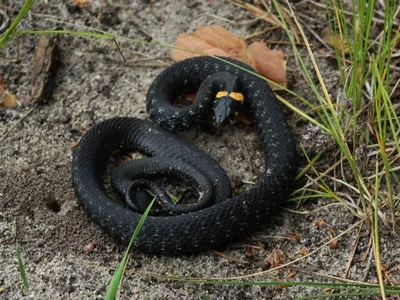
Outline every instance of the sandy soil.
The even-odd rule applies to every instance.
[[[124,248],[106,234],[88,218],[78,205],[72,189],[70,171],[72,145],[83,130],[100,121],[115,116],[128,116],[147,117],[144,100],[147,89],[157,74],[168,64],[169,50],[153,46],[120,42],[127,63],[123,62],[115,47],[102,41],[65,35],[58,37],[59,52],[53,95],[49,102],[36,107],[29,101],[31,85],[30,77],[35,43],[38,36],[22,36],[19,43],[21,59],[17,62],[0,62],[0,77],[5,79],[9,92],[18,96],[20,107],[0,111],[0,139],[5,135],[0,148],[0,299],[20,299],[24,298],[16,257],[16,248],[20,247],[25,264],[33,299],[102,299],[114,270],[124,253]],[[146,255],[133,251],[121,290],[122,299],[287,299],[324,292],[311,287],[281,287],[198,285],[160,279],[150,274],[202,277],[229,277],[246,275],[270,269],[263,263],[273,250],[280,249],[283,264],[301,256],[300,249],[313,250],[359,221],[340,205],[308,214],[295,214],[282,209],[264,231],[244,241],[217,250],[250,263],[245,264],[221,257],[212,252],[174,257]],[[136,39],[172,44],[179,32],[190,32],[199,26],[210,24],[222,25],[241,37],[265,28],[267,24],[261,21],[249,22],[253,16],[225,1],[112,1],[111,5],[103,1],[91,1],[91,8],[80,10],[56,1],[40,1],[33,9],[31,17],[22,22],[22,28],[67,28],[44,20],[51,17],[113,32]],[[184,135],[216,158],[227,171],[233,182],[242,189],[249,187],[241,181],[256,181],[263,159],[253,127],[238,123],[232,126],[230,133],[222,131],[206,132],[197,128]],[[333,281],[325,276],[343,277],[359,226],[339,238],[337,248],[324,247],[309,257],[287,268],[253,277],[253,280],[287,280],[296,269],[298,273],[290,280],[303,281]],[[368,229],[364,227],[347,278],[354,280],[376,282],[375,269],[371,251],[367,252],[369,238]],[[393,235],[389,225],[381,224],[381,240],[382,262],[391,266],[400,263],[399,236]],[[300,73],[289,47],[279,46],[287,54],[289,87],[311,101],[315,101]],[[338,74],[333,61],[323,56],[316,55],[331,93],[335,96],[338,85]],[[323,207],[331,201],[322,199],[311,199],[300,205],[287,204],[288,208],[307,211]],[[288,113],[298,141],[307,129],[307,125]],[[16,56],[16,42],[0,50],[0,57],[10,59]],[[273,31],[257,39],[285,39],[282,31]],[[248,256],[249,244],[263,246],[265,250],[253,250],[254,258]],[[317,31],[323,30],[323,22],[316,21],[309,24]],[[397,268],[390,274],[392,281],[399,282],[400,276]],[[85,253],[84,247],[93,243],[97,245],[91,253]],[[23,1],[9,1],[11,7],[20,8]],[[324,12],[311,10],[307,12],[322,18]],[[325,225],[317,228],[316,221],[323,218]],[[288,234],[299,234],[300,240],[288,238]],[[234,21],[228,22],[211,14]]]

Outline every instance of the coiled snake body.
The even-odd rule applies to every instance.
[[[134,245],[140,251],[154,253],[175,254],[205,250],[223,245],[246,235],[259,228],[280,205],[292,189],[297,162],[296,147],[281,107],[267,83],[263,80],[236,67],[211,57],[196,57],[175,64],[163,71],[153,82],[147,96],[147,103],[150,116],[156,123],[135,118],[122,117],[106,120],[92,127],[81,139],[73,154],[72,169],[73,184],[77,198],[88,215],[109,233],[125,242],[129,241],[142,214],[110,199],[102,185],[102,173],[113,150],[138,151],[153,158],[151,164],[164,161],[181,162],[191,170],[195,169],[210,181],[214,194],[214,204],[193,212],[174,215],[148,216]],[[251,116],[260,137],[262,148],[266,155],[265,170],[254,187],[239,195],[231,197],[229,178],[215,160],[186,141],[174,135],[168,130],[181,129],[189,126],[194,122],[202,120],[210,109],[218,91],[226,89],[232,82],[223,80],[232,75],[249,106]],[[195,103],[184,108],[176,108],[171,105],[174,99],[185,92],[199,89]],[[174,175],[174,169],[167,167],[166,176]],[[237,61],[228,60],[245,68],[249,67]],[[141,169],[145,174],[147,169],[144,164]],[[155,174],[150,172],[147,179]]]

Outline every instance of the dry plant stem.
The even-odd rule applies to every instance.
[[[210,13],[206,12],[203,12],[204,15],[220,20],[221,20],[230,24],[236,24],[238,23],[233,20],[230,20],[226,18]]]
[[[359,285],[368,284],[364,281],[358,281],[344,278],[336,276],[328,275],[303,269],[291,267],[294,269],[299,272],[307,274],[312,274],[320,277],[325,278],[332,280],[335,280],[347,283],[354,284],[361,284]]]
[[[274,26],[279,25],[277,26],[282,27],[282,24],[278,18],[274,15],[268,12],[268,11],[269,10],[260,12],[262,10],[257,7],[239,0],[229,0],[229,2],[236,6],[240,7],[245,10],[246,10],[251,14],[255,15],[266,22],[271,24]],[[255,8],[258,12],[258,16],[255,10]]]
[[[256,32],[243,38],[244,40],[248,40],[249,39],[266,33],[267,32],[275,30],[280,28],[280,26],[274,26],[269,28],[268,28],[264,30]]]
[[[382,299],[386,300],[386,296],[384,283],[382,273],[381,259],[380,255],[379,238],[379,214],[378,216],[379,208],[379,197],[378,199],[379,193],[379,178],[377,175],[375,183],[375,190],[374,213],[374,218],[373,227],[374,231],[373,238],[373,243],[374,247],[373,248],[375,257],[376,269],[377,274],[381,291]],[[376,163],[376,173],[380,172],[379,171],[379,166],[377,161]]]
[[[262,40],[266,43],[269,44],[286,45],[290,45],[291,43],[292,42],[286,41],[282,41],[266,40]],[[297,44],[296,42],[296,45],[301,46],[305,46],[305,43],[298,42]]]
[[[316,213],[320,211],[331,207],[332,206],[337,206],[342,205],[339,203],[332,203],[328,204],[310,211],[298,211],[286,208],[285,207],[283,208],[282,209],[292,213],[297,214],[303,215]],[[290,241],[290,238],[286,238],[289,239]]]
[[[232,256],[219,251],[214,250],[210,250],[211,253],[217,256],[222,257],[228,260],[229,261],[238,263],[243,264],[249,264],[249,262],[244,260],[239,259]]]
[[[352,247],[347,264],[346,269],[343,275],[343,278],[347,278],[351,265],[352,262],[356,251],[357,246],[359,242],[361,234],[361,230],[362,230],[364,224],[362,223],[361,223],[357,234],[356,239]]]
[[[367,281],[369,272],[370,270],[373,256],[373,252],[371,248],[370,249],[370,250],[367,263],[364,269],[364,273],[363,280],[364,282]]]

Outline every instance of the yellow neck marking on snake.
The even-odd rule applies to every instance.
[[[242,105],[244,101],[244,97],[242,93],[232,92],[228,94],[228,92],[226,91],[221,91],[216,94],[216,98],[221,98],[227,96],[228,96],[236,101],[241,102]]]
[[[228,95],[236,101],[241,102],[243,105],[244,99],[244,97],[242,93],[240,93],[232,92]]]
[[[228,92],[224,91],[221,91],[216,94],[216,98],[221,98],[225,96],[228,96]]]

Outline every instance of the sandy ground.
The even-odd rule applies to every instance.
[[[102,299],[114,270],[124,253],[124,248],[98,228],[85,214],[78,205],[72,189],[70,171],[72,145],[83,130],[100,121],[116,116],[128,116],[147,117],[144,103],[146,91],[154,78],[168,63],[169,50],[153,46],[120,42],[127,63],[123,62],[114,46],[101,41],[64,35],[58,37],[59,54],[53,95],[50,102],[36,107],[29,102],[31,85],[30,80],[32,57],[37,36],[26,36],[20,39],[20,62],[0,62],[0,77],[5,79],[9,91],[18,97],[20,104],[17,108],[0,111],[0,138],[7,134],[0,145],[0,299],[24,299],[16,257],[16,248],[20,247],[25,264],[33,299]],[[202,277],[226,277],[241,276],[268,270],[264,261],[276,248],[282,252],[282,264],[300,257],[299,249],[313,250],[359,221],[341,206],[331,206],[311,214],[294,214],[282,209],[265,230],[246,240],[217,250],[250,263],[245,264],[221,257],[212,252],[174,257],[144,255],[134,251],[121,289],[122,299],[289,299],[324,292],[311,287],[291,287],[229,286],[190,284],[156,278],[151,274]],[[172,44],[179,32],[192,32],[196,27],[209,24],[221,25],[242,37],[265,28],[266,24],[261,21],[251,23],[252,15],[224,1],[112,1],[112,6],[104,1],[93,1],[89,9],[73,10],[64,3],[39,1],[33,9],[34,14],[22,23],[23,28],[66,28],[62,25],[45,22],[47,16],[113,32],[136,39]],[[208,132],[195,128],[184,135],[215,157],[227,171],[233,182],[242,189],[249,187],[241,181],[256,181],[263,161],[255,132],[251,126],[234,124],[230,133],[222,131]],[[288,280],[291,274],[298,272],[289,280],[304,281],[333,281],[325,276],[343,277],[359,226],[339,238],[337,248],[323,247],[314,254],[288,268],[255,276],[252,280]],[[364,226],[347,278],[354,280],[376,282],[375,267],[368,246],[368,231]],[[391,266],[400,263],[399,237],[392,234],[389,225],[381,224],[381,240],[382,262]],[[313,102],[315,97],[306,88],[290,49],[281,46],[288,58],[288,86]],[[338,79],[335,63],[325,57],[316,55],[332,95],[336,95]],[[290,204],[286,207],[305,211],[319,208],[332,202],[321,199],[311,199],[299,206]],[[1,59],[15,57],[17,44],[13,43],[0,50]],[[290,123],[296,130],[296,137],[299,141],[307,126],[291,116]],[[265,250],[253,250],[254,258],[249,257],[247,248],[249,244],[263,246]],[[273,32],[261,37],[268,39],[284,39],[282,32]],[[389,273],[394,283],[400,280],[399,270]],[[84,247],[93,243],[98,246],[90,253],[85,253]],[[10,1],[11,7],[20,8],[22,1]],[[322,30],[322,23],[309,24],[317,31]],[[288,238],[288,234],[298,234],[301,240]],[[316,222],[322,218],[326,224],[317,228]],[[309,11],[323,18],[322,11]],[[211,14],[234,21],[229,23]]]

